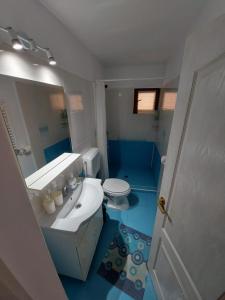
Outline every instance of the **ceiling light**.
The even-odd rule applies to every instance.
[[[23,46],[18,39],[16,40],[12,40],[12,45],[13,49],[18,50],[22,50],[23,48]]]
[[[53,55],[49,49],[46,49],[46,53],[48,58],[48,61],[50,65],[56,65],[56,60],[55,60]]]
[[[32,38],[28,38],[26,35],[17,33],[11,26],[7,27],[0,26],[0,31],[2,31],[6,33],[10,36],[11,40],[12,46],[15,50],[22,50],[22,49],[31,51],[36,52],[40,51],[45,53],[48,59],[48,63],[53,66],[54,65],[58,64],[57,63],[54,57],[49,48],[45,48],[36,43]],[[0,48],[0,52],[2,52],[5,50],[1,50]],[[32,65],[36,66],[39,64],[34,64]]]
[[[16,50],[21,50],[23,49],[23,45],[18,37],[16,33],[12,27],[8,27],[7,29],[9,34],[11,38],[12,47]]]
[[[33,66],[39,66],[39,64],[35,63],[33,63]]]
[[[50,58],[49,60],[49,64],[52,65],[56,65],[56,62],[54,58]]]

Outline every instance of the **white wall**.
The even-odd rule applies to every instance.
[[[0,18],[0,26],[10,26],[14,27],[16,31],[23,32],[44,47],[49,47],[53,52],[59,66],[64,69],[78,75],[83,78],[91,80],[102,77],[102,68],[97,60],[81,43],[75,36],[68,31],[56,17],[52,14],[37,0],[9,0],[5,1],[1,1]],[[6,38],[7,34],[1,34],[2,39]]]
[[[109,86],[106,90],[107,127],[108,137],[110,139],[141,140],[156,141],[157,135],[157,122],[154,114],[142,115],[144,114],[133,114],[134,94],[134,88],[161,88],[163,81],[165,70],[165,64],[152,64],[150,65],[146,65],[126,66],[106,68],[105,71],[105,78],[108,79],[104,82]]]
[[[23,180],[20,174],[18,166],[7,135],[4,129],[1,116],[0,117],[0,151],[1,173],[0,187],[1,195],[0,224],[1,231],[0,240],[0,258],[8,270],[6,275],[9,289],[18,290],[14,283],[10,282],[10,272],[20,286],[24,289],[31,299],[38,299],[47,300],[51,299],[62,300],[66,299],[66,296],[49,255],[47,248],[33,213],[32,208],[27,195]]]
[[[105,83],[111,88],[145,88],[153,86],[158,87],[162,86],[165,70],[165,64],[151,64],[149,65],[137,65],[121,66],[109,67],[104,69],[104,78],[106,79]]]
[[[174,111],[162,111],[160,112],[159,123],[159,128],[157,136],[157,147],[161,156],[162,156],[167,154],[167,150],[169,139],[171,129],[173,118]]]
[[[159,110],[159,118],[157,121],[155,118],[155,114],[133,114],[134,94],[134,88],[114,88],[112,89],[106,89],[106,99],[107,121],[107,127],[108,139],[140,140],[155,141],[157,145],[160,155],[166,155],[167,149],[173,117],[173,111]],[[167,85],[167,88],[162,89],[161,94],[161,99],[164,90],[169,89],[177,89],[178,85],[178,80],[174,80]]]
[[[122,66],[108,67],[104,69],[104,78],[107,79],[138,79],[143,78],[158,77],[162,77],[164,74],[165,69],[165,65],[163,64],[152,64],[148,65],[144,64],[146,65],[126,65]]]
[[[21,285],[15,278],[6,265],[0,259],[0,299],[19,300],[31,300],[30,296],[29,296]]]
[[[134,94],[134,88],[114,88],[112,89],[106,89],[106,100],[107,122],[107,127],[108,139],[138,140],[142,140],[155,141],[157,132],[155,126],[157,123],[154,119],[154,114],[133,114]]]
[[[176,86],[178,85],[178,81],[177,80],[179,77],[182,65],[183,56],[184,50],[184,44],[179,48],[178,48],[175,54],[168,60],[165,70],[165,76],[163,82],[163,87],[166,87],[171,86],[171,82],[173,86],[174,85],[174,81],[177,81]]]

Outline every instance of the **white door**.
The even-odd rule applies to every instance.
[[[159,299],[171,300],[184,299],[193,300],[197,299],[208,300],[216,300],[225,290],[225,16],[222,16],[204,28],[193,34],[187,41],[178,93],[177,104],[175,111],[160,194],[166,201],[165,205],[171,220],[158,210],[148,266],[152,274],[154,283]]]

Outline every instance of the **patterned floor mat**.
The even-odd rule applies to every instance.
[[[149,256],[149,252],[152,238],[138,231],[123,224],[120,224],[118,233],[110,244],[108,248],[104,258],[99,268],[98,273],[100,275],[112,284],[116,286],[129,295],[135,299],[142,300],[144,295],[145,287],[146,277],[148,273],[147,268],[147,263]]]

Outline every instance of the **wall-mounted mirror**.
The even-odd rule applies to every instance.
[[[44,84],[26,80],[21,80],[0,76],[0,106],[2,115],[20,166],[23,176],[27,177],[60,155],[65,152],[72,152],[69,128],[64,91],[62,87]]]

